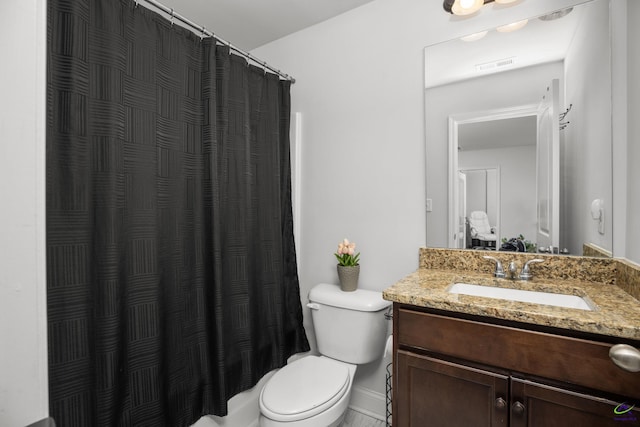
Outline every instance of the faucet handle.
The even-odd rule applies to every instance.
[[[499,278],[505,278],[506,276],[505,272],[502,265],[501,261],[496,258],[492,256],[483,256],[484,259],[488,259],[494,261],[496,264],[496,268],[494,273],[494,277]]]
[[[526,262],[523,267],[519,277],[522,280],[528,280],[532,278],[533,276],[530,271],[530,269],[529,265],[533,263],[538,263],[545,262],[543,261],[545,260],[536,258],[537,259],[532,259]]]

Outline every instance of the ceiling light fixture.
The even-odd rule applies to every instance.
[[[527,19],[519,21],[513,23],[501,26],[496,28],[496,31],[503,33],[506,33],[516,31],[522,28],[528,23]]]
[[[462,41],[469,42],[476,41],[481,39],[487,35],[488,31],[484,31],[472,34],[462,37],[461,38]]]
[[[569,8],[564,9],[553,12],[539,17],[538,19],[542,20],[543,21],[551,21],[562,18],[563,17],[570,13],[573,9],[573,7],[569,7]]]
[[[478,11],[484,4],[484,0],[455,0],[451,6],[451,12],[456,15],[463,16],[472,14]]]
[[[483,5],[494,2],[498,4],[509,4],[515,2],[519,0],[444,0],[443,4],[443,8],[449,13],[460,16],[470,15],[480,10]]]

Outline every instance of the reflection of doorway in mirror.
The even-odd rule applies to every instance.
[[[472,190],[472,184],[467,185],[467,212],[474,211],[470,200],[471,194],[482,195],[480,204],[476,210],[486,210],[492,226],[496,226],[498,236],[497,246],[499,249],[502,239],[509,239],[522,235],[528,240],[535,241],[537,212],[536,205],[536,151],[538,106],[534,104],[530,105],[450,116],[450,136],[449,140],[451,157],[450,170],[458,171],[485,170],[495,169],[495,181],[491,174],[486,174],[482,180],[492,182],[488,186],[496,191]],[[458,194],[452,195],[452,200],[458,200]]]
[[[461,208],[465,220],[470,217],[471,212],[478,211],[486,212],[490,224],[495,230],[497,245],[499,247],[500,237],[500,172],[498,167],[491,168],[461,169],[459,173],[464,175],[466,179],[466,190],[464,196],[459,195],[464,198]],[[465,248],[471,248],[471,240],[467,239]]]

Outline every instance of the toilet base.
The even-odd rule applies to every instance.
[[[308,418],[292,421],[278,421],[270,419],[261,413],[259,417],[259,427],[337,427],[343,421],[350,402],[354,375],[358,365],[345,364],[349,367],[349,383],[348,388],[344,395],[332,406],[323,412],[317,414]]]

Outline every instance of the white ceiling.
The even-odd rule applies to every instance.
[[[488,29],[488,34],[479,41],[467,42],[457,39],[429,46],[425,50],[425,87],[432,87],[505,70],[520,68],[542,63],[563,60],[583,16],[584,6],[575,6],[567,16],[551,21],[545,21],[535,18],[530,19],[525,27],[512,33],[500,33],[492,29]],[[503,69],[491,69],[484,71],[477,70],[476,66],[500,61],[512,58],[513,64]]]
[[[155,0],[163,5],[195,23],[204,27],[226,41],[243,50],[249,51],[268,43],[368,3],[374,0]],[[155,9],[143,0],[140,0],[140,4]]]
[[[153,0],[161,4],[245,51],[250,51],[263,45],[369,3],[375,0]],[[517,56],[517,64],[510,69],[563,58],[580,19],[579,7],[573,12],[558,21],[545,22],[533,18],[524,29],[510,34],[499,34],[492,30],[482,41],[466,43],[457,39],[427,47],[425,51],[426,63],[425,68],[426,88],[477,76],[475,64]],[[501,120],[498,127],[495,122],[470,124],[461,127],[459,144],[462,149],[471,150],[494,148],[498,145],[527,144],[528,138],[513,139],[514,127],[521,134],[532,126],[535,135],[535,119],[532,125],[526,118]],[[437,3],[436,11],[441,9],[441,0],[422,0]],[[141,4],[160,12],[144,0],[140,0]]]
[[[268,43],[369,3],[375,0],[154,0],[199,25],[204,27],[226,41],[243,50],[250,51]],[[498,34],[493,31],[480,42],[465,43],[458,40],[430,46],[427,53],[426,87],[436,86],[461,79],[475,76],[475,66],[484,60],[491,61],[517,56],[517,63],[515,68],[562,58],[579,19],[579,13],[575,10],[567,16],[555,22],[544,22],[533,19],[524,29],[508,35]],[[456,49],[466,49],[462,55],[451,55],[451,43],[457,43]],[[421,0],[436,3],[434,10],[441,10],[441,0]],[[158,11],[144,0],[139,0],[141,4]],[[445,80],[431,79],[431,76],[447,76]],[[540,58],[537,52],[544,52],[545,58]],[[492,52],[491,56],[486,56],[487,48]],[[496,54],[498,44],[503,50]]]

